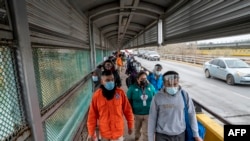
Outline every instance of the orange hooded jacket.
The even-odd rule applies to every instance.
[[[116,89],[116,94],[115,94],[113,99],[109,100],[106,99],[102,94],[102,90],[100,87],[94,94],[89,110],[87,124],[88,132],[90,136],[94,136],[95,131],[97,123],[97,119],[98,120],[100,133],[103,138],[110,139],[116,139],[124,135],[124,121],[123,114],[124,114],[127,121],[128,127],[130,129],[132,129],[134,124],[134,118],[130,104],[123,90],[119,88]]]
[[[117,57],[116,62],[117,65],[119,66],[123,66],[123,62],[121,57]]]

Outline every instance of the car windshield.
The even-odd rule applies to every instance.
[[[154,51],[150,51],[149,54],[156,54],[158,53]]]
[[[250,66],[245,62],[241,60],[225,60],[226,63],[229,68],[249,68]]]

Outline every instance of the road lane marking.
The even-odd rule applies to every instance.
[[[241,97],[246,98],[250,100],[250,97],[244,96],[238,93],[234,92],[232,93]]]

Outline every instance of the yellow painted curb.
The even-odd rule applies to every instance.
[[[204,141],[223,141],[224,139],[223,126],[222,126],[217,123],[212,119],[206,115],[204,114],[196,114],[197,118],[197,120],[201,122],[205,127],[206,128],[206,132],[205,136]]]

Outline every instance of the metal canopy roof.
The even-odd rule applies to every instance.
[[[235,0],[231,1],[221,0],[119,0],[69,0],[75,7],[86,15],[99,29],[104,36],[114,44],[122,46],[134,40],[140,34],[146,31],[151,24],[156,24],[159,19],[163,19],[163,35],[164,43],[172,43],[217,37],[248,33],[250,32],[250,1],[246,0]],[[134,46],[141,47],[136,45]]]

